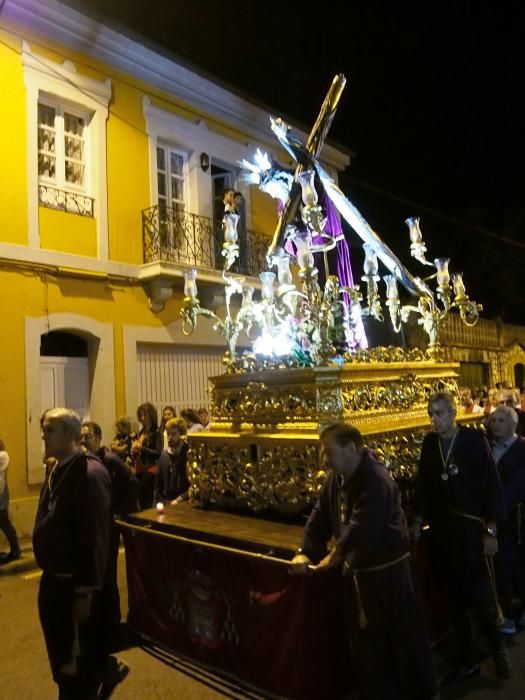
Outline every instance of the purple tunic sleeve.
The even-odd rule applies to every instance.
[[[481,433],[482,446],[480,450],[480,457],[482,461],[485,474],[485,485],[483,503],[483,508],[486,522],[494,522],[505,517],[505,511],[501,484],[488,439]]]
[[[86,488],[84,496],[76,514],[78,535],[76,545],[73,578],[75,587],[101,588],[108,558],[111,518],[111,480],[106,468],[97,460],[88,458]]]
[[[332,525],[331,512],[333,509],[333,476],[331,473],[325,482],[319,495],[317,502],[312,511],[305,526],[303,536],[302,551],[314,562],[318,562],[326,555],[328,543],[334,533]]]
[[[356,498],[352,500],[352,507],[351,516],[348,524],[342,531],[337,541],[336,550],[345,560],[349,567],[357,561],[366,562],[374,558],[375,553],[380,550],[388,527],[392,519],[392,505],[389,486],[386,479],[367,479]]]

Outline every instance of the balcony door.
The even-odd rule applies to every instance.
[[[224,211],[223,196],[225,190],[234,187],[235,176],[233,172],[225,168],[212,163],[211,170],[213,201],[213,206],[214,220],[219,225],[222,221]]]
[[[187,155],[178,149],[162,143],[157,143],[157,181],[160,243],[161,255],[166,259],[179,259],[190,262],[193,248],[191,237],[186,227],[187,180]]]

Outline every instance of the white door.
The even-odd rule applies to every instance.
[[[42,410],[57,407],[67,407],[77,412],[83,421],[89,418],[89,373],[88,358],[78,358],[54,356],[42,356],[40,359],[41,403]]]
[[[181,408],[191,408],[197,410],[202,407],[209,407],[208,377],[224,374],[223,361],[224,349],[169,345],[165,344],[137,344],[137,375],[139,404],[147,401],[153,403],[159,412],[159,419],[163,406],[172,405],[179,415]]]

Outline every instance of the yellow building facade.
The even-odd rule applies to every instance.
[[[0,348],[0,377],[3,399],[0,414],[0,434],[10,455],[9,483],[13,521],[21,534],[30,533],[43,474],[39,419],[43,409],[56,405],[67,405],[101,424],[106,442],[111,441],[117,416],[134,414],[139,403],[148,399],[160,408],[165,405],[198,407],[207,403],[207,377],[221,372],[222,343],[204,322],[189,339],[182,334],[180,316],[184,270],[197,267],[200,296],[210,303],[221,294],[220,222],[223,188],[231,186],[245,196],[239,272],[257,282],[257,274],[264,269],[264,252],[277,220],[275,202],[242,181],[238,160],[252,157],[256,146],[265,149],[285,166],[291,163],[272,138],[267,112],[221,85],[56,0],[9,0],[0,13],[0,120],[0,297],[4,336]],[[323,152],[324,163],[334,177],[350,163],[347,155],[328,145]]]

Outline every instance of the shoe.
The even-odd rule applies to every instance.
[[[11,553],[0,555],[0,565],[3,565],[13,561],[19,560],[21,557],[21,553],[19,552],[14,552],[16,553],[9,552]]]
[[[506,651],[502,651],[494,655],[494,660],[497,677],[501,679],[506,679],[510,677],[511,673],[511,666],[509,658]]]
[[[517,630],[515,621],[504,618],[503,623],[499,627],[500,633],[507,635],[512,635],[516,634]]]
[[[480,673],[480,663],[475,663],[473,664],[465,665],[461,666],[444,678],[443,683],[445,685],[452,685],[459,684],[466,681],[472,677]]]
[[[105,677],[98,693],[98,700],[108,700],[111,696],[117,685],[121,683],[126,678],[130,671],[130,668],[128,664],[114,656],[110,656],[108,660]]]

